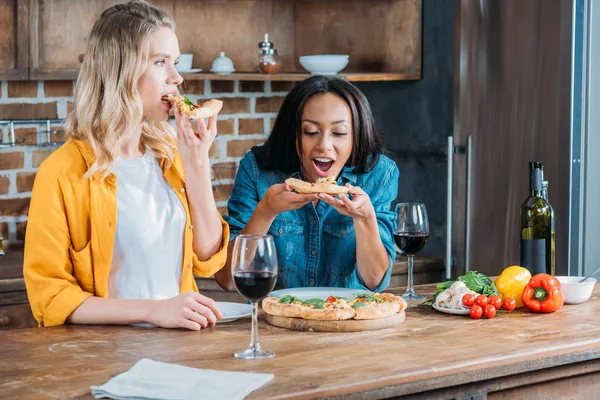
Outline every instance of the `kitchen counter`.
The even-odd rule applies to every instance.
[[[405,395],[409,398],[526,398],[530,399],[575,398],[594,398],[600,390],[600,286],[590,300],[580,305],[567,305],[553,314],[534,314],[522,309],[510,313],[500,313],[492,320],[472,320],[468,317],[443,314],[418,303],[410,304],[404,323],[396,327],[378,331],[350,333],[322,333],[290,331],[268,325],[261,318],[259,331],[262,347],[278,354],[272,359],[248,361],[233,358],[232,353],[247,346],[250,336],[250,322],[248,318],[197,332],[117,326],[69,326],[1,331],[2,355],[0,359],[0,395],[12,398],[91,398],[89,386],[101,384],[117,374],[131,368],[141,357],[199,368],[239,371],[273,373],[274,379],[250,395],[248,399],[295,399],[332,397],[355,398],[386,398]],[[417,286],[417,292],[432,295],[435,285]],[[403,288],[389,290],[401,294]]]

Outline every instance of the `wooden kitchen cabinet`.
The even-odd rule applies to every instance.
[[[8,250],[5,256],[0,256],[0,330],[9,329],[36,327],[37,323],[34,318],[29,304],[23,278],[23,254],[22,250]]]
[[[0,80],[27,80],[29,76],[29,47],[28,35],[29,7],[28,1],[14,0],[0,0]]]
[[[175,18],[181,53],[194,53],[193,68],[202,68],[206,73],[210,70],[213,60],[223,50],[233,61],[238,73],[222,76],[209,73],[184,75],[186,79],[241,80],[301,80],[309,76],[298,62],[299,56],[313,54],[349,54],[350,62],[341,75],[351,81],[390,80],[415,80],[421,77],[421,22],[422,0],[243,0],[207,0],[203,1],[185,0],[153,0],[153,4],[171,14]],[[27,3],[31,15],[29,28],[30,64],[30,79],[75,79],[80,65],[78,56],[85,51],[86,39],[91,27],[103,10],[124,0],[85,1],[57,0],[13,0],[15,4]],[[282,61],[281,73],[276,75],[256,74],[257,46],[266,32],[273,41]]]

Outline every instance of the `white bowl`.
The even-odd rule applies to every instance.
[[[346,67],[349,61],[349,55],[308,55],[299,57],[299,61],[302,67],[313,74],[324,75],[335,75]]]
[[[588,278],[583,284],[578,282],[584,278],[583,276],[556,276],[556,279],[561,283],[561,287],[565,300],[565,304],[579,304],[589,299],[593,290],[596,280],[595,278]]]
[[[232,61],[229,57],[225,56],[225,52],[220,52],[219,57],[215,58],[212,64],[212,67],[210,71],[216,74],[220,74],[222,75],[229,74],[235,71],[234,65]]]

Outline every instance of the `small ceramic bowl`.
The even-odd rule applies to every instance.
[[[235,70],[232,60],[228,57],[226,57],[224,52],[220,52],[220,55],[213,61],[211,71],[216,74],[223,74],[221,75],[229,74],[236,71]]]
[[[591,295],[596,282],[596,278],[588,278],[583,284],[578,282],[584,278],[583,276],[556,276],[556,278],[561,283],[561,287],[565,300],[565,304],[579,304],[589,299]]]
[[[299,62],[303,68],[315,75],[335,75],[346,67],[349,61],[349,55],[336,55],[332,54],[330,55],[308,55],[299,57]]]

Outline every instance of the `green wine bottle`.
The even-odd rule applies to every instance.
[[[529,162],[530,178],[529,184],[530,190],[530,195],[521,206],[521,225],[520,248],[520,265],[528,269],[532,275],[539,273],[544,273],[555,275],[555,242],[554,219],[554,212],[548,201],[542,197],[543,166],[541,162]]]

